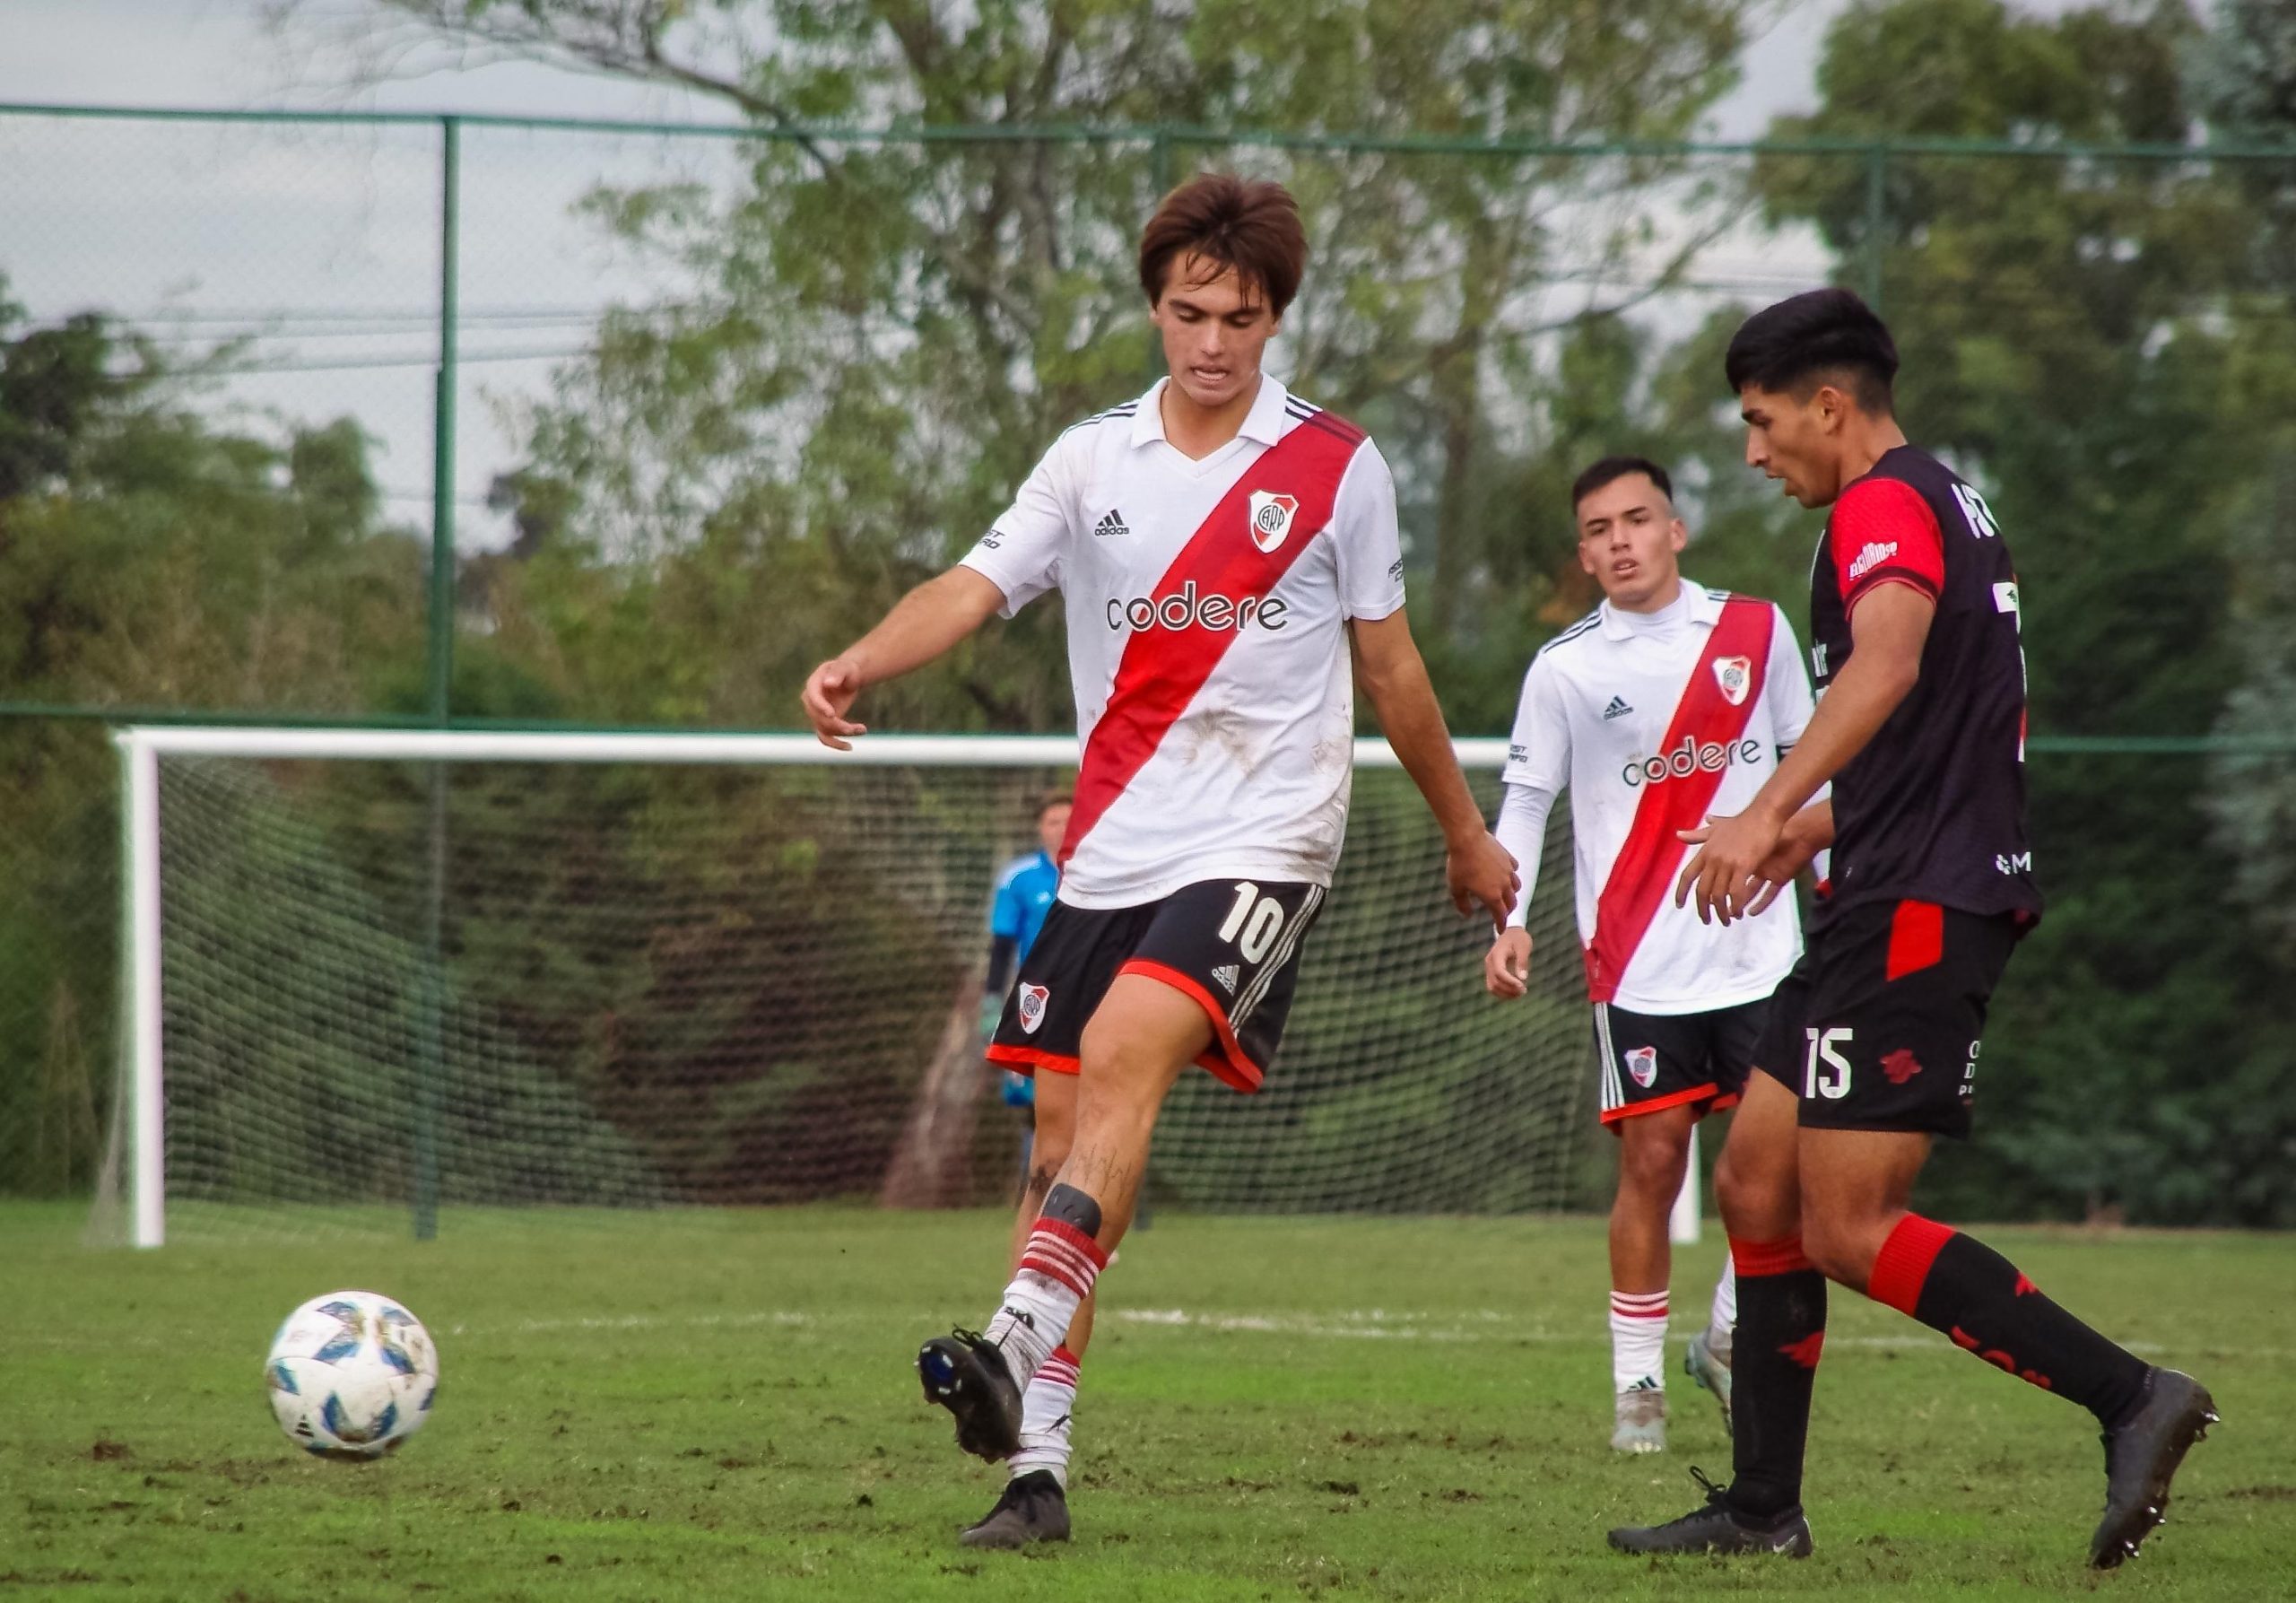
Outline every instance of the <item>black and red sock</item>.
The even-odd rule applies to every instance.
[[[1946,1334],[1959,1346],[2030,1382],[2086,1407],[2109,1428],[2138,1406],[2148,1365],[2054,1303],[2010,1262],[1970,1235],[1909,1213],[1883,1243],[1869,1279],[1867,1295]]]
[[[1734,1478],[1728,1494],[1731,1505],[1744,1514],[1768,1520],[1800,1503],[1812,1392],[1826,1327],[1826,1282],[1804,1256],[1797,1234],[1770,1241],[1730,1241],[1737,1280],[1737,1322],[1733,1359]]]

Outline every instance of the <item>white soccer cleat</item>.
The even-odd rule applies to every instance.
[[[1726,1433],[1732,1427],[1732,1355],[1729,1347],[1718,1348],[1711,1343],[1709,1332],[1700,1332],[1690,1337],[1685,1353],[1683,1366],[1686,1373],[1701,1388],[1714,1393],[1719,1404]]]
[[[1615,1426],[1609,1444],[1614,1451],[1639,1454],[1660,1452],[1665,1450],[1666,1402],[1665,1390],[1655,1378],[1648,1378],[1615,1395]]]

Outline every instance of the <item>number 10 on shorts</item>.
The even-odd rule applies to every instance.
[[[1806,1099],[1840,1100],[1849,1093],[1851,1073],[1851,1063],[1836,1050],[1837,1043],[1848,1043],[1855,1036],[1851,1028],[1820,1029],[1807,1028],[1805,1032],[1808,1046],[1803,1096]]]
[[[1284,910],[1275,896],[1262,897],[1257,884],[1239,881],[1236,886],[1237,899],[1217,932],[1220,938],[1234,945],[1246,963],[1257,963],[1266,955],[1284,923]]]

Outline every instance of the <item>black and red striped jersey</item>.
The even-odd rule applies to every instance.
[[[1852,655],[1851,614],[1864,597],[1886,584],[1905,584],[1936,605],[1914,688],[1870,741],[1833,779],[1834,844],[1826,910],[1877,899],[1918,900],[1980,914],[2041,911],[2025,819],[2026,689],[2017,575],[1994,516],[1980,494],[1928,453],[1903,445],[1890,451],[1836,500],[1812,571],[1813,669],[1821,695]]]

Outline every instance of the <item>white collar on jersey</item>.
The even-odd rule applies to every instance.
[[[1274,445],[1282,436],[1289,396],[1287,388],[1263,370],[1258,393],[1239,430],[1239,434],[1266,447]],[[1132,422],[1130,443],[1135,448],[1166,440],[1161,419],[1160,398],[1170,377],[1160,379],[1136,405]]]
[[[1724,597],[1684,577],[1681,581],[1691,621],[1709,627],[1718,621],[1724,606]],[[1638,631],[1630,614],[1621,614],[1606,600],[1600,605],[1602,635],[1608,640],[1620,641],[1631,638]]]

